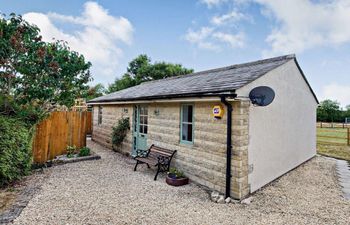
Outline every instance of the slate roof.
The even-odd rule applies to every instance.
[[[201,95],[208,96],[220,93],[233,92],[267,73],[272,70],[291,60],[295,60],[295,55],[286,55],[278,57],[262,60],[215,69],[179,76],[148,82],[116,92],[90,100],[88,103],[123,101],[147,100],[154,99],[171,98]]]

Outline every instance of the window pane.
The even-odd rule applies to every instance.
[[[182,137],[181,135],[181,140],[186,141],[193,142],[193,120],[193,106],[191,105],[183,105],[182,108],[182,116],[181,131]]]
[[[144,124],[147,125],[148,123],[148,119],[146,115],[144,118]]]
[[[144,124],[144,116],[141,116],[140,114],[140,124]]]
[[[98,124],[102,124],[102,106],[99,106],[98,109]]]
[[[182,124],[182,140],[191,142],[193,141],[192,132],[192,124]]]
[[[182,117],[182,121],[184,122],[188,122],[188,108],[190,108],[186,105],[183,106]]]
[[[193,141],[192,132],[192,124],[188,124],[187,129],[187,135],[188,133],[187,141],[193,142],[191,141]]]
[[[139,132],[142,133],[143,133],[143,125],[140,125],[139,128]]]
[[[144,115],[148,115],[148,108],[146,107],[144,107]]]
[[[140,107],[140,115],[143,115],[143,107]]]
[[[149,127],[145,125],[144,128],[144,134],[147,134],[148,128]]]
[[[184,122],[188,122],[192,123],[193,111],[193,106],[191,105],[185,105],[183,106],[182,117],[182,121]]]
[[[182,124],[182,140],[183,140],[187,141],[188,137],[188,124]]]
[[[188,112],[187,119],[188,117],[188,122],[191,122],[192,124],[193,110],[193,106],[191,105],[189,106],[188,107]]]
[[[136,133],[137,127],[137,107],[134,107],[134,130]]]

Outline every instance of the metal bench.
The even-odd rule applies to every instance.
[[[149,169],[151,164],[151,166],[155,166],[157,167],[157,171],[154,180],[156,180],[159,173],[160,172],[162,172],[169,171],[170,163],[173,157],[176,152],[176,150],[171,150],[156,146],[153,143],[148,150],[137,150],[136,153],[136,157],[133,158],[137,161],[135,166],[134,171],[136,171],[138,164],[147,164],[147,165]]]

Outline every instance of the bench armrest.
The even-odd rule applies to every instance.
[[[168,165],[170,162],[170,157],[164,156],[160,156],[156,157],[158,158],[158,164],[164,165]]]
[[[136,157],[147,157],[149,150],[147,150],[137,149],[136,152]]]

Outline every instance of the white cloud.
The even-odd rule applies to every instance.
[[[23,15],[24,19],[38,26],[45,41],[52,41],[52,39],[67,41],[69,45],[72,49],[81,53],[86,57],[86,59],[92,62],[92,74],[96,81],[106,81],[110,80],[116,75],[115,71],[118,66],[119,61],[122,55],[122,51],[119,45],[122,44],[132,44],[133,26],[125,17],[115,17],[109,14],[107,10],[95,2],[86,2],[84,5],[84,10],[82,14],[76,17],[54,13],[45,14],[33,12],[27,13]],[[54,24],[58,22],[62,22],[68,25],[73,25],[79,27],[74,31],[64,31]]]
[[[321,99],[323,100],[327,99],[336,100],[339,102],[340,102],[341,106],[344,107],[348,105],[350,105],[350,86],[333,83],[334,84],[330,84],[323,87],[321,95]]]
[[[224,43],[229,45],[232,48],[236,48],[243,47],[244,45],[245,35],[241,32],[236,34],[226,33],[220,31],[216,31],[216,29],[212,27],[203,27],[196,31],[189,29],[187,33],[184,38],[191,43],[195,45],[200,49],[219,51],[222,49],[220,43]]]
[[[294,52],[299,53],[307,49],[324,46],[333,45],[339,45],[345,43],[350,42],[350,26],[345,25],[350,23],[350,0],[317,1],[319,2],[308,0],[286,0],[282,1],[278,0],[254,0],[263,6],[262,13],[265,15],[277,20],[277,24],[268,36],[266,40],[271,46],[270,54],[285,53]]]
[[[212,17],[208,22],[210,24],[201,27],[196,30],[190,28],[185,35],[184,39],[198,47],[200,49],[219,51],[223,49],[225,44],[232,48],[240,48],[244,46],[245,42],[245,33],[242,31],[236,29],[239,22],[244,20],[249,22],[253,22],[252,17],[241,12],[236,8],[234,8],[225,14],[218,14]],[[237,1],[243,1],[241,0],[201,0],[202,3],[206,3],[209,7],[230,1],[232,2]],[[237,3],[238,5],[243,3]]]
[[[184,38],[191,43],[197,45],[199,49],[214,50],[219,50],[219,47],[209,40],[213,33],[213,28],[207,27],[202,27],[201,29],[197,31],[194,31],[191,29],[190,28]]]
[[[211,19],[211,23],[214,25],[218,26],[230,24],[233,24],[242,20],[250,20],[250,18],[244,14],[235,9],[230,12],[226,14],[221,15],[212,17]]]
[[[211,18],[211,24],[214,26],[221,26],[236,25],[243,20],[251,18],[245,12],[248,6],[253,6],[260,5],[262,16],[269,18],[272,22],[272,29],[270,33],[266,38],[266,41],[270,47],[262,53],[266,56],[281,54],[296,53],[300,53],[306,50],[319,47],[332,46],[339,46],[343,44],[350,43],[350,26],[346,25],[350,23],[350,0],[255,0],[198,0],[202,3],[205,4],[210,8],[221,5],[226,8],[233,8],[233,10],[227,13],[222,13]]]
[[[221,32],[215,32],[214,34],[213,32],[213,37],[217,39],[222,42],[229,44],[230,47],[232,48],[243,47],[244,45],[245,36],[244,33],[240,32],[240,33],[234,35],[234,34],[225,33]]]
[[[214,6],[216,6],[222,3],[228,1],[226,0],[200,0],[200,2],[206,4],[208,8],[210,8]]]

